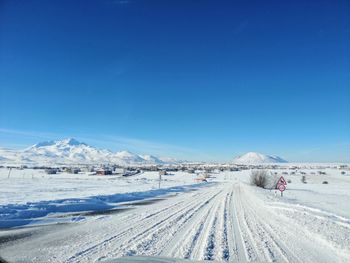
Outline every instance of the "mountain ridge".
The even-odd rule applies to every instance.
[[[233,163],[240,164],[255,164],[274,163],[285,163],[289,162],[285,160],[278,156],[274,155],[267,155],[255,152],[249,152],[242,155],[238,156],[233,159]]]
[[[167,163],[157,157],[150,155],[141,155],[126,151],[113,152],[106,149],[99,149],[77,140],[73,138],[68,138],[61,140],[55,140],[40,142],[22,150],[16,150],[0,149],[0,163],[4,163],[33,164],[43,165],[54,164],[103,164],[110,163],[122,165],[145,164],[163,164]]]

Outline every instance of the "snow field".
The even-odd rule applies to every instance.
[[[288,185],[283,198],[269,190],[254,187],[248,184],[250,171],[220,173],[213,179],[216,183],[201,187],[193,191],[180,192],[173,196],[151,204],[141,206],[115,214],[90,216],[87,220],[72,224],[42,228],[12,230],[13,235],[27,233],[23,238],[0,245],[0,255],[13,261],[24,261],[28,258],[35,262],[93,262],[106,260],[128,255],[157,255],[191,259],[227,261],[238,260],[243,261],[282,262],[347,262],[350,257],[350,211],[346,209],[350,192],[345,190],[350,188],[349,177],[340,175],[339,170],[329,170],[324,178],[309,175],[308,184],[301,184],[299,175],[283,175],[287,180],[292,178],[292,183]],[[330,182],[327,186],[320,182],[325,178]],[[331,190],[342,189],[337,194]],[[0,234],[0,236],[8,235],[7,231]],[[345,208],[341,214],[337,212]]]

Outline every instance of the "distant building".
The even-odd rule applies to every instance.
[[[92,166],[87,166],[82,168],[81,167],[81,172],[90,173],[95,171],[95,168]]]
[[[199,177],[194,179],[196,181],[203,182],[207,182],[207,178],[203,177]]]
[[[177,172],[178,170],[178,168],[174,167],[168,167],[166,168],[165,168],[167,172]]]
[[[66,172],[69,173],[73,174],[77,174],[82,171],[80,170],[82,169],[77,168],[73,168],[69,167],[67,169],[66,167]]]
[[[124,174],[125,173],[125,169],[123,168],[115,168],[114,171],[116,174]]]
[[[160,170],[159,173],[160,176],[165,175],[167,175],[167,171],[165,170]]]
[[[112,175],[112,170],[108,169],[100,169],[96,171],[96,175]]]
[[[57,174],[57,169],[53,168],[48,168],[44,170],[46,171],[45,172],[48,174]]]

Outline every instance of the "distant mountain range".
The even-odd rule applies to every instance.
[[[83,164],[116,164],[120,165],[161,164],[172,164],[184,162],[171,158],[162,158],[151,155],[141,155],[126,151],[113,152],[105,149],[99,149],[78,141],[72,138],[55,141],[47,141],[38,143],[28,148],[21,150],[0,149],[0,164],[33,165],[61,165],[68,164],[72,165]],[[238,164],[251,164],[274,163],[286,163],[287,161],[277,156],[270,156],[254,152],[250,152],[234,158],[233,163]]]
[[[255,152],[249,152],[245,154],[234,158],[233,163],[238,164],[255,164],[274,163],[287,163],[287,161],[277,156],[272,156],[259,153]]]
[[[76,140],[72,138],[62,140],[41,142],[23,150],[16,150],[0,149],[0,164],[24,164],[31,165],[76,164],[107,164],[107,163],[123,165],[148,164],[155,164],[174,163],[178,161],[168,158],[163,159],[150,155],[140,155],[127,151],[114,152],[104,149],[98,149]]]

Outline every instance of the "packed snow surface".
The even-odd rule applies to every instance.
[[[287,161],[277,156],[273,156],[261,154],[262,153],[253,152],[249,152],[245,154],[237,157],[233,160],[233,163],[240,164],[255,164],[274,163],[286,163]]]
[[[29,170],[18,171],[8,178],[6,169],[1,170],[1,189],[7,190],[0,197],[3,220],[30,220],[30,211],[44,210],[52,205],[62,208],[92,201],[90,209],[98,212],[90,214],[82,213],[78,208],[73,216],[71,210],[56,212],[31,219],[35,222],[40,219],[45,224],[50,222],[65,223],[9,229],[0,232],[0,256],[11,262],[97,262],[131,255],[162,256],[198,260],[278,262],[349,262],[350,254],[350,171],[331,168],[292,170],[283,167],[270,171],[278,178],[283,175],[288,183],[283,197],[274,190],[258,188],[249,184],[250,170],[231,172],[213,172],[208,184],[194,184],[195,174],[179,173],[163,177],[169,181],[164,181],[164,185],[157,185],[157,173],[146,173],[131,178],[93,177],[86,175],[45,175],[37,171]],[[122,202],[131,194],[146,199],[140,204]],[[126,208],[119,210],[99,210],[100,204]],[[161,198],[149,200],[148,197],[161,197],[157,194],[164,194]],[[306,176],[306,183],[301,182],[302,175]],[[161,191],[153,196],[152,191]]]

